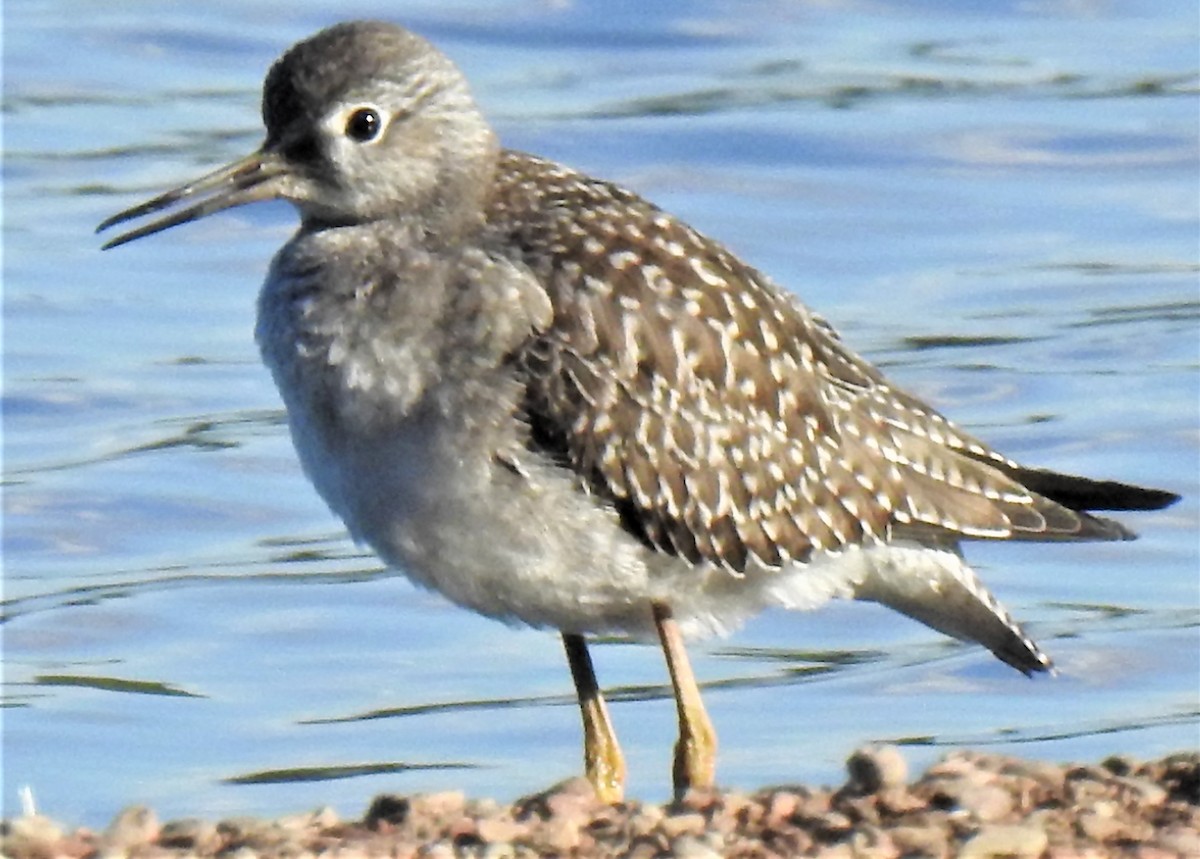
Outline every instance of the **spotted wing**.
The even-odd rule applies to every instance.
[[[1070,510],[1025,489],[1015,477],[1021,468],[957,429],[918,400],[890,387],[879,372],[847,349],[828,325],[728,251],[629,192],[530,156],[506,152],[490,214],[491,224],[547,286],[555,320],[519,357],[528,374],[527,414],[535,443],[578,472],[585,487],[614,504],[628,527],[651,545],[697,562],[709,560],[739,571],[752,561],[774,566],[818,552],[883,539],[898,528],[927,532],[929,539],[984,538],[1122,537],[1126,533],[1113,523]]]

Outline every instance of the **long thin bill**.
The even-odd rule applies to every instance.
[[[101,223],[96,230],[97,234],[117,225],[168,209],[194,197],[202,197],[197,202],[114,237],[101,247],[106,250],[226,209],[280,196],[279,182],[272,181],[287,174],[286,164],[275,154],[267,150],[259,150],[202,177],[114,215]]]

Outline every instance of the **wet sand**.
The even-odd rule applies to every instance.
[[[1200,857],[1200,752],[1184,752],[1146,763],[1115,756],[1097,764],[1052,764],[977,752],[952,753],[912,781],[900,750],[884,747],[859,750],[847,762],[847,783],[835,788],[794,785],[764,788],[754,793],[695,791],[676,802],[658,806],[632,800],[612,807],[598,802],[586,782],[576,778],[508,805],[455,793],[377,796],[360,820],[341,820],[329,808],[278,819],[236,818],[213,822],[197,819],[160,822],[151,808],[132,807],[119,814],[105,831],[72,830],[52,820],[53,809],[3,822],[2,854],[13,859],[60,857],[307,857],[408,857],[494,859],[536,857],[604,857],[704,859],[762,859],[800,856],[887,859],[902,857],[1044,857],[1048,859],[1107,857]]]

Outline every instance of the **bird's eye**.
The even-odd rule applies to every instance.
[[[379,112],[373,107],[363,107],[354,111],[347,121],[345,132],[346,136],[359,143],[365,143],[375,140],[382,131],[384,124]]]

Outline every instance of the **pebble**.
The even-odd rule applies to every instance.
[[[958,855],[960,859],[993,859],[993,857],[1038,857],[1045,851],[1048,844],[1048,834],[1041,828],[1024,825],[1003,825],[993,824],[984,827],[966,841]]]
[[[383,794],[373,800],[365,816],[364,823],[371,829],[387,828],[401,825],[408,819],[411,803],[409,799],[389,794]]]
[[[895,746],[886,745],[882,746],[868,746],[855,751],[846,762],[850,780],[850,787],[865,793],[876,793],[885,788],[903,786],[908,776],[907,764],[899,750]]]
[[[902,855],[931,856],[941,856],[946,854],[946,849],[948,834],[943,828],[931,826],[907,825],[894,828],[890,832],[890,838]]]
[[[856,859],[894,859],[900,854],[890,836],[877,827],[873,826],[861,826],[851,834],[849,842]]]
[[[712,844],[708,840],[689,835],[678,837],[672,842],[670,854],[673,859],[723,859],[723,854]]]
[[[703,815],[693,812],[686,812],[678,814],[673,814],[662,819],[659,824],[659,829],[667,838],[674,839],[687,834],[698,834],[704,832],[706,825],[706,821]]]
[[[647,837],[634,838],[627,851],[623,855],[623,859],[656,859],[666,851],[666,847],[662,845],[655,839]]]
[[[1147,779],[1135,777],[1119,777],[1115,780],[1120,786],[1127,790],[1135,797],[1137,802],[1149,805],[1158,805],[1166,801],[1168,794],[1167,790]]]
[[[7,857],[52,855],[55,845],[64,838],[64,831],[50,818],[37,814],[21,816],[0,825],[0,853]]]
[[[992,822],[1002,820],[1012,812],[1014,804],[1011,794],[1000,786],[991,784],[965,784],[957,794],[956,798],[958,806],[966,811],[976,820],[982,822]]]
[[[161,828],[158,839],[159,846],[193,851],[199,854],[212,853],[218,849],[222,840],[215,824],[196,818],[188,818],[165,823]]]
[[[800,806],[799,797],[794,793],[786,791],[778,791],[770,795],[767,803],[764,817],[767,823],[772,826],[778,826],[790,820]]]
[[[1173,852],[1182,857],[1200,857],[1200,832],[1195,829],[1176,826],[1158,831],[1155,836],[1155,846]]]
[[[636,811],[629,820],[630,831],[636,836],[644,835],[653,831],[666,815],[659,806],[644,806]]]
[[[516,859],[516,848],[512,843],[506,842],[495,842],[487,845],[480,854],[480,859]]]
[[[486,842],[504,842],[511,841],[519,835],[523,828],[513,820],[504,817],[479,820],[477,827],[477,833],[479,838]]]
[[[1097,766],[1061,766],[973,752],[952,752],[911,785],[899,750],[884,746],[858,750],[847,763],[848,783],[836,789],[793,786],[765,789],[753,794],[690,790],[679,802],[659,806],[630,801],[611,806],[598,802],[587,782],[575,778],[506,806],[487,799],[470,801],[459,791],[376,798],[361,819],[344,821],[329,807],[272,821],[238,816],[215,824],[189,818],[160,825],[152,809],[137,806],[122,811],[103,833],[65,829],[45,816],[27,815],[0,823],[0,853],[7,859],[252,859],[288,859],[321,855],[333,859],[388,856],[430,859],[537,859],[541,857],[677,859],[780,859],[802,855],[839,859],[896,859],[916,857],[983,859],[1102,859],[1115,855],[1144,859],[1200,858],[1200,753],[1180,753],[1153,763],[1114,757]]]
[[[1117,837],[1124,829],[1124,825],[1110,814],[1106,815],[1095,810],[1086,810],[1080,814],[1075,824],[1076,828],[1081,835],[1093,841],[1100,842],[1110,841]]]
[[[132,806],[123,810],[115,817],[106,830],[103,838],[105,851],[123,852],[135,847],[155,841],[160,836],[160,824],[154,811],[144,806]]]

